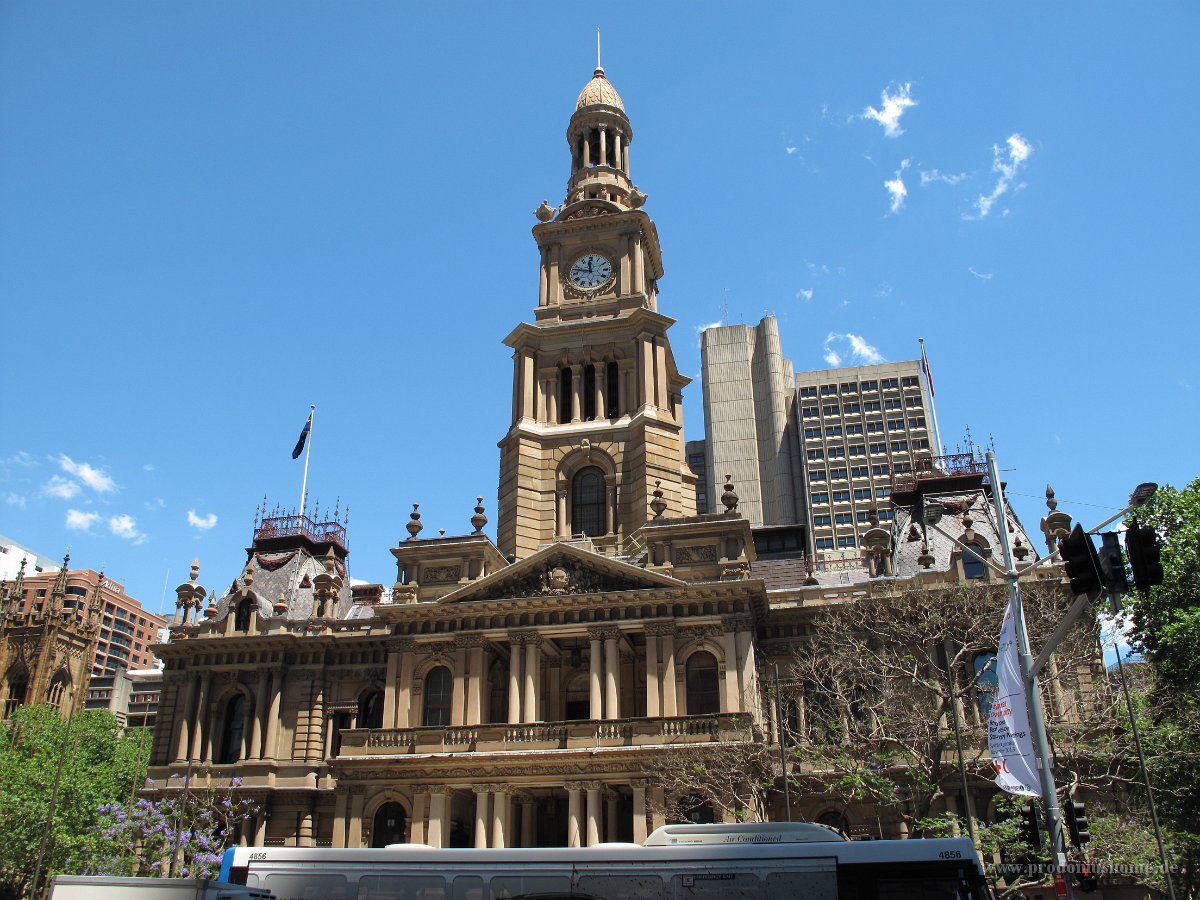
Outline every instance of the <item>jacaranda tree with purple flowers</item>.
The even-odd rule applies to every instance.
[[[213,878],[218,872],[223,851],[237,842],[241,831],[259,810],[251,799],[239,796],[240,780],[236,778],[221,787],[202,782],[198,784],[193,782],[184,790],[176,790],[151,798],[144,795],[133,802],[105,804],[99,811],[101,820],[96,829],[97,841],[88,859],[79,861],[79,873],[116,876],[165,876]],[[147,779],[145,793],[154,794],[155,784]]]

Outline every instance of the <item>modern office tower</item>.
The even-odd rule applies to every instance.
[[[707,481],[711,486],[707,511],[717,511],[716,496],[728,475],[740,497],[739,510],[754,527],[803,524],[806,518],[805,495],[800,450],[792,414],[795,389],[792,363],[783,357],[776,319],[768,315],[757,326],[737,325],[709,328],[700,335],[704,406]]]

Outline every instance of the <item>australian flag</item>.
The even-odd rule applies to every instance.
[[[292,458],[296,459],[300,456],[304,449],[306,441],[310,431],[312,422],[313,415],[310,410],[310,414],[301,432],[292,454]]]

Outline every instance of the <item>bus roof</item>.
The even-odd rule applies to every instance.
[[[658,827],[645,841],[645,846],[671,846],[683,844],[766,844],[846,841],[845,837],[823,825],[807,822],[789,822],[785,823],[693,824],[675,824]]]

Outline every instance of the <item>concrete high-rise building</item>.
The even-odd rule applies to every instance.
[[[795,372],[792,363],[783,356],[776,318],[767,315],[757,326],[734,325],[709,328],[702,334],[701,348],[704,389],[706,470],[711,485],[730,474],[741,499],[738,507],[758,530],[800,525],[805,528],[807,549],[820,554],[858,558],[862,535],[869,527],[870,510],[877,507],[881,521],[891,521],[891,478],[935,454],[919,360]],[[717,491],[710,489],[708,511],[713,511]]]
[[[734,325],[706,329],[701,336],[701,349],[708,484],[721,486],[728,475],[737,487],[740,511],[754,526],[803,524],[806,518],[800,453],[790,409],[795,391],[793,366],[783,355],[776,319],[766,316],[758,326]],[[714,510],[715,494],[711,490],[709,510]]]

